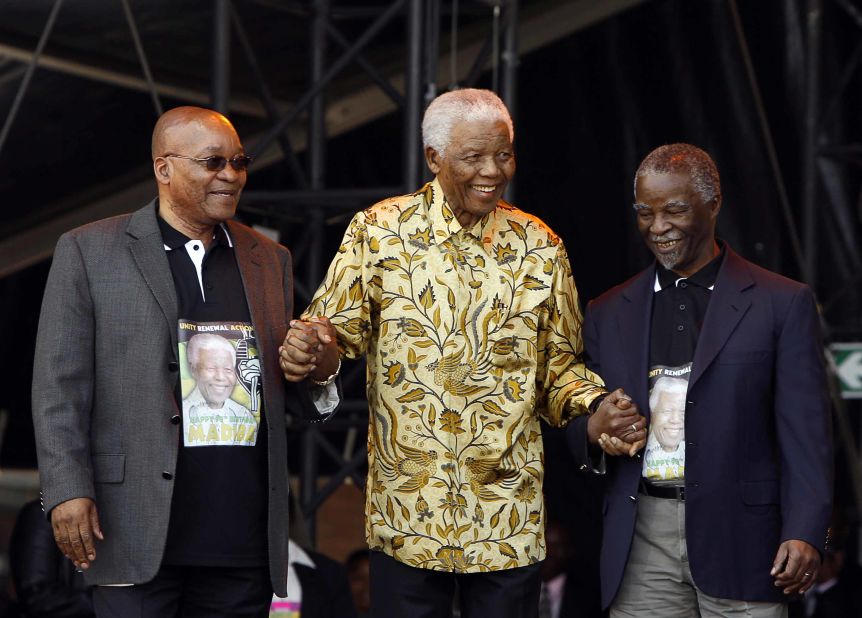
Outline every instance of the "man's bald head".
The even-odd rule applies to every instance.
[[[212,110],[189,106],[175,108],[163,114],[156,123],[152,138],[153,167],[159,193],[158,214],[170,225],[190,238],[202,240],[206,246],[211,240],[214,226],[227,221],[235,215],[239,199],[247,178],[246,168],[240,165],[235,169],[233,161],[244,153],[240,139],[230,121],[222,115]]]
[[[152,136],[152,155],[153,159],[169,153],[175,149],[178,135],[190,129],[206,126],[221,125],[227,127],[235,134],[235,129],[229,120],[221,114],[213,110],[192,106],[182,106],[166,111],[158,120],[154,128]]]

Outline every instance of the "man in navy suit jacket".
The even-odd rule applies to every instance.
[[[642,162],[635,176],[635,209],[638,227],[657,262],[589,304],[585,317],[584,336],[588,366],[610,384],[621,385],[651,422],[644,449],[635,455],[629,445],[599,433],[589,417],[578,418],[566,435],[581,465],[607,474],[601,571],[603,605],[611,608],[611,616],[785,616],[787,595],[806,591],[816,580],[830,516],[832,492],[832,431],[818,317],[813,295],[807,287],[751,264],[715,237],[715,223],[722,203],[718,172],[709,155],[692,145],[674,144],[656,149]]]

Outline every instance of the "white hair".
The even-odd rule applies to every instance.
[[[235,365],[236,359],[236,350],[226,337],[210,333],[201,333],[193,336],[189,339],[186,350],[186,355],[189,365],[196,366],[200,357],[200,353],[205,350],[221,350],[229,352],[231,355],[232,361]]]
[[[508,129],[510,141],[514,141],[513,123],[508,110],[502,100],[492,91],[481,89],[462,89],[442,94],[431,102],[425,112],[422,123],[423,146],[433,148],[443,159],[451,140],[452,129],[458,122],[475,122],[479,121],[504,122]]]
[[[662,393],[686,395],[688,387],[688,381],[684,379],[666,376],[662,376],[657,379],[650,393],[649,402],[650,410],[654,409],[658,402],[659,398]]]

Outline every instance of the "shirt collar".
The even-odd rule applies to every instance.
[[[658,263],[656,267],[656,278],[654,287],[654,291],[657,292],[669,287],[676,286],[682,281],[686,281],[691,284],[710,290],[714,289],[715,282],[724,257],[726,253],[726,244],[720,240],[716,240],[720,248],[720,253],[714,258],[710,262],[688,278],[681,276],[669,269],[665,268]]]
[[[161,217],[157,215],[157,220],[161,233],[165,250],[169,251],[183,247],[195,241],[174,228]],[[216,244],[228,247],[233,247],[232,239],[225,223],[221,223],[215,229],[213,238]]]
[[[442,243],[460,232],[473,237],[483,243],[487,235],[490,243],[490,235],[486,233],[490,228],[495,220],[499,208],[495,208],[492,212],[484,216],[468,230],[463,228],[450,208],[437,177],[419,191],[423,196],[433,239],[437,243]]]

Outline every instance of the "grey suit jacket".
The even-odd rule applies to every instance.
[[[85,575],[89,584],[142,583],[151,579],[159,569],[166,540],[181,427],[169,421],[179,412],[173,391],[178,379],[176,294],[153,202],[137,212],[92,223],[64,234],[58,241],[43,300],[36,348],[33,393],[33,413],[45,513],[70,498],[87,497],[95,499],[105,540],[97,543],[97,557]],[[270,574],[275,592],[284,596],[287,564],[288,490],[285,420],[287,386],[277,363],[278,348],[285,335],[292,311],[291,259],[289,251],[239,223],[228,222],[262,361],[264,410],[268,431],[269,516],[268,525]],[[290,389],[290,404],[300,405],[297,389]]]

